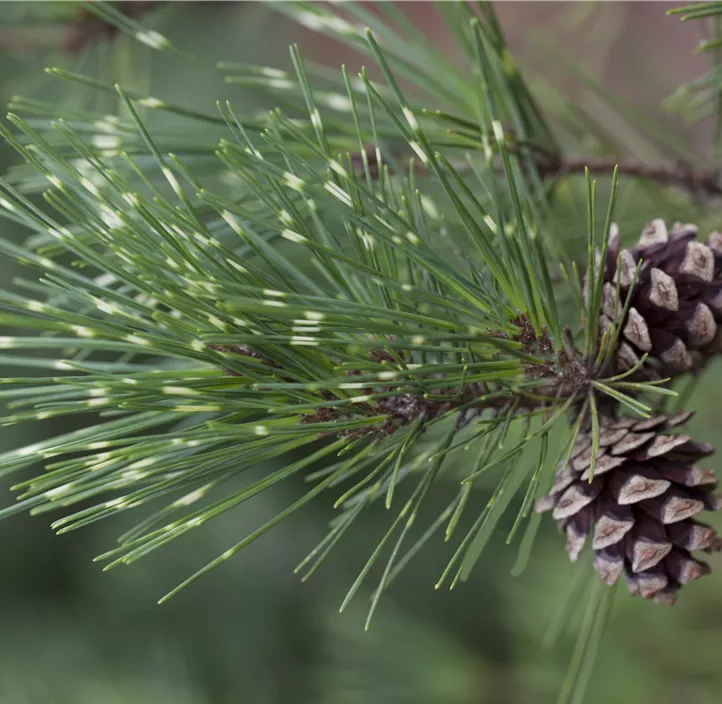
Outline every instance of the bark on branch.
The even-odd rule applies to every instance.
[[[620,174],[646,179],[663,185],[676,186],[693,193],[714,196],[722,195],[722,187],[719,182],[719,175],[717,171],[697,168],[685,162],[679,161],[666,162],[658,165],[649,165],[636,158],[620,159],[612,157],[555,157],[544,154],[535,154],[536,165],[542,177],[563,176],[581,173],[588,167],[591,174],[611,174],[617,165]]]
[[[699,168],[680,160],[665,162],[655,165],[650,165],[637,158],[627,158],[591,156],[557,156],[538,150],[533,152],[535,164],[542,178],[561,177],[583,173],[587,167],[592,175],[612,174],[617,165],[620,174],[652,181],[665,186],[675,186],[696,195],[715,196],[722,196],[722,183],[718,170]],[[375,179],[379,177],[379,168],[374,148],[368,147],[366,153],[370,176]],[[352,163],[359,174],[363,174],[363,161],[360,153],[352,155]],[[415,162],[415,172],[422,175],[427,170],[421,163]],[[520,150],[513,144],[509,144],[510,151],[518,155]],[[408,169],[408,161],[396,158]],[[500,172],[502,168],[500,161],[497,165]]]

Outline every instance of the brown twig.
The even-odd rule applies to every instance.
[[[269,366],[275,368],[281,368],[278,363],[247,345],[238,344],[232,345],[225,345],[211,344],[210,348],[221,352],[248,357],[256,359]],[[231,376],[242,376],[239,372],[226,368],[225,373]]]
[[[12,54],[28,55],[43,53],[60,49],[75,55],[91,43],[114,39],[119,30],[115,26],[96,16],[89,9],[79,8],[77,16],[66,19],[59,18],[54,22],[43,24],[24,25],[0,28],[0,50]],[[157,0],[118,1],[114,7],[128,18],[138,18],[158,4]]]
[[[397,429],[420,418],[427,422],[450,411],[459,410],[457,425],[462,428],[473,417],[488,409],[500,414],[513,406],[518,410],[544,408],[562,399],[567,399],[587,389],[590,379],[585,366],[577,361],[573,350],[562,349],[555,352],[547,330],[537,334],[528,316],[522,312],[511,322],[518,330],[513,336],[499,335],[520,342],[525,353],[546,358],[546,362],[539,364],[524,363],[524,371],[527,378],[544,382],[542,386],[535,388],[531,395],[515,392],[494,391],[489,389],[486,384],[475,382],[458,387],[435,389],[431,395],[412,391],[380,396],[368,403],[358,404],[354,412],[338,407],[322,407],[309,414],[302,414],[300,423],[314,424],[384,414],[387,418],[379,424],[351,432],[350,436],[374,435],[380,439],[394,433]],[[374,350],[371,358],[382,363],[394,363],[394,357],[384,350]],[[374,389],[370,386],[360,390],[365,395],[374,396]],[[378,390],[383,394],[394,391],[394,386],[385,386]],[[349,370],[347,375],[358,376],[361,372]]]
[[[535,164],[542,179],[568,176],[583,173],[587,167],[592,175],[612,174],[616,166],[620,174],[652,181],[665,186],[676,186],[696,195],[717,196],[722,195],[722,185],[719,173],[715,170],[699,168],[680,160],[666,162],[656,165],[650,165],[637,158],[624,158],[597,156],[571,156],[553,155],[539,148],[528,147],[532,152]],[[371,177],[375,179],[379,174],[379,166],[374,148],[369,147],[366,151],[367,161]],[[352,164],[359,174],[363,174],[363,163],[360,153],[351,157]],[[519,156],[522,148],[512,142],[507,145],[510,152]],[[415,169],[417,174],[427,173],[424,165],[415,160]],[[397,158],[406,170],[409,162]],[[501,173],[502,165],[500,160],[495,166]]]
[[[106,40],[114,37],[118,31],[116,27],[97,16],[83,7],[79,18],[69,26],[64,42],[64,49],[72,54],[79,53],[87,45],[93,42]],[[132,2],[123,1],[116,4],[116,9],[123,13],[127,18],[139,17],[158,3],[151,0],[136,0]]]
[[[303,424],[329,423],[385,414],[385,420],[375,425],[346,433],[350,437],[376,435],[379,440],[393,433],[400,427],[411,423],[421,416],[427,422],[455,409],[459,409],[458,427],[465,425],[475,416],[488,409],[501,413],[516,403],[517,408],[536,408],[546,406],[561,395],[577,392],[569,382],[577,366],[563,349],[559,354],[556,362],[540,365],[527,365],[526,371],[530,378],[547,379],[550,384],[538,395],[520,398],[510,394],[492,391],[484,384],[474,382],[458,387],[437,388],[431,396],[414,391],[379,396],[372,401],[356,404],[354,411],[338,407],[323,406],[310,413],[301,413],[298,420]],[[512,321],[519,331],[510,338],[521,343],[524,350],[530,354],[545,354],[553,352],[551,341],[546,330],[537,336],[526,314],[521,314]],[[226,354],[252,358],[273,369],[282,368],[277,362],[247,345],[210,345],[211,348]],[[405,350],[396,350],[392,353],[384,349],[373,349],[370,354],[372,360],[381,364],[396,364],[399,360],[410,361]],[[394,391],[394,386],[383,386],[375,391],[372,385],[359,391],[370,398],[379,392],[383,394]],[[321,391],[321,397],[330,401],[335,397],[327,391]],[[353,369],[345,371],[348,376],[359,376],[362,372]],[[243,375],[224,366],[225,373],[231,376]],[[323,435],[334,435],[333,430]]]
[[[581,173],[588,167],[591,174],[611,174],[618,165],[619,174],[650,180],[663,185],[680,187],[692,193],[714,196],[722,195],[722,187],[719,182],[719,175],[717,171],[697,168],[683,161],[672,161],[652,166],[636,158],[620,159],[612,157],[553,157],[546,154],[535,154],[535,162],[542,178],[564,176]]]

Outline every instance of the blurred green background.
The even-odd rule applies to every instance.
[[[156,598],[298,496],[301,487],[292,481],[130,567],[104,574],[91,558],[109,548],[123,525],[123,518],[61,537],[52,535],[47,516],[14,518],[0,527],[0,704],[140,704],[331,703],[498,704],[554,702],[571,653],[583,603],[568,613],[569,625],[553,649],[542,648],[542,638],[576,574],[551,521],[545,522],[527,572],[514,579],[509,574],[517,550],[504,544],[514,512],[502,523],[470,580],[451,591],[432,589],[449,555],[441,540],[432,541],[400,577],[384,599],[370,632],[362,631],[369,595],[363,592],[342,616],[337,608],[386,523],[378,505],[307,584],[293,576],[294,565],[324,536],[332,501],[322,498],[161,608]],[[678,85],[703,71],[706,60],[692,56],[698,29],[665,16],[669,3],[503,3],[497,8],[513,49],[541,80],[552,82],[591,110],[603,110],[591,95],[568,81],[542,47],[546,38],[649,115],[676,132],[692,149],[704,150],[710,135],[709,125],[688,126],[660,111],[658,103]],[[712,704],[722,701],[722,561],[713,556],[714,575],[686,588],[674,609],[628,598],[620,591],[587,693],[588,704],[611,702]],[[252,105],[255,97],[164,60],[124,38],[103,36],[70,2],[1,3],[0,8],[0,101],[6,105],[13,94],[82,102],[84,95],[65,93],[41,71],[53,64],[147,90],[168,100],[209,110],[220,97]],[[206,57],[288,67],[287,44],[298,40],[307,58],[337,66],[344,60],[354,69],[361,59],[331,40],[317,37],[259,3],[156,2],[143,17],[177,44]],[[663,211],[649,212],[645,194],[622,181],[626,223],[633,229],[658,216],[713,225],[716,213],[678,194],[664,199]],[[715,441],[721,428],[717,406],[722,393],[722,366],[712,366],[688,407],[700,411],[691,428],[698,439]],[[454,46],[438,26],[431,3],[403,3],[404,10],[453,56]],[[28,425],[3,430],[2,450],[62,429]],[[16,162],[14,153],[0,145],[2,171]],[[3,220],[3,236],[20,239],[23,235]],[[13,476],[1,485],[5,504],[13,500],[7,488],[18,478]],[[12,265],[0,260],[2,280],[12,280]],[[449,499],[439,495],[428,509],[439,512]],[[490,476],[478,489],[488,493],[498,477]]]

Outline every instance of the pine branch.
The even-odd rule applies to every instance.
[[[530,145],[527,149],[531,154],[535,166],[542,179],[562,178],[567,176],[583,174],[588,170],[591,175],[612,175],[616,168],[620,174],[651,181],[663,186],[672,186],[685,190],[692,195],[714,197],[722,195],[722,183],[720,183],[718,170],[699,168],[680,160],[651,165],[635,157],[571,156],[560,154],[553,154]],[[373,152],[368,150],[365,155],[373,177],[378,177],[379,167]],[[522,157],[525,149],[511,141],[508,145],[509,151]],[[413,166],[417,174],[421,175],[427,172],[423,165],[413,161]],[[355,154],[352,161],[358,169],[362,168],[362,158]],[[504,176],[501,160],[497,158],[495,167],[500,176]],[[401,159],[404,170],[408,170],[410,164]]]
[[[26,163],[0,183],[2,213],[31,233],[24,246],[0,239],[0,252],[41,274],[0,293],[0,322],[34,334],[0,337],[4,363],[45,375],[0,380],[8,410],[2,425],[86,414],[86,427],[2,454],[3,473],[41,464],[44,470],[15,484],[20,500],[0,514],[62,512],[52,527],[61,534],[151,503],[156,507],[98,558],[110,568],[131,563],[296,475],[306,478],[310,488],[284,510],[222,552],[162,598],[161,602],[224,562],[322,494],[333,493],[337,515],[327,535],[300,565],[309,577],[371,503],[384,501],[390,525],[349,590],[344,607],[377,567],[381,569],[368,617],[399,572],[440,528],[455,547],[437,585],[467,580],[505,510],[520,497],[509,541],[524,527],[515,572],[523,570],[540,523],[532,508],[547,488],[549,509],[582,512],[579,519],[564,525],[575,553],[589,534],[591,505],[609,476],[613,502],[650,477],[614,473],[621,460],[606,449],[622,428],[643,445],[660,419],[660,400],[674,394],[663,372],[675,362],[707,360],[711,310],[719,308],[715,242],[691,244],[697,230],[651,224],[637,249],[621,251],[615,220],[619,172],[717,195],[712,175],[677,163],[652,168],[639,161],[565,157],[509,53],[491,8],[460,3],[442,8],[470,63],[461,69],[445,64],[413,31],[402,34],[361,7],[303,3],[284,5],[281,10],[364,51],[379,67],[384,83],[307,64],[296,46],[291,48],[293,72],[242,64],[219,64],[219,75],[280,105],[268,114],[220,103],[217,114],[65,71],[50,70],[54,78],[121,99],[122,115],[110,115],[17,98],[2,135]],[[587,262],[573,261],[567,249],[571,230],[559,225],[544,179],[582,172],[586,175]],[[93,11],[145,45],[181,60],[195,60],[165,37],[96,2]],[[566,691],[583,681],[603,620],[591,619]],[[454,494],[426,529],[413,536],[430,496],[443,482]],[[611,174],[612,189],[603,229],[598,229],[593,173]],[[644,595],[681,572],[678,564],[644,583]],[[664,519],[687,489],[649,505]],[[143,111],[173,117],[156,135]],[[606,575],[625,564],[623,554],[605,555]],[[642,264],[650,242],[658,271],[652,278]],[[675,285],[679,306],[657,315]],[[479,479],[494,474],[496,484],[482,497]],[[646,330],[644,314],[663,331]],[[656,491],[672,482],[653,477]],[[552,261],[562,274],[551,278]]]
[[[0,239],[0,252],[40,275],[0,292],[0,323],[31,332],[1,337],[2,362],[31,372],[0,380],[0,395],[9,405],[0,425],[85,414],[86,426],[2,454],[3,474],[40,464],[42,470],[14,485],[20,499],[0,514],[62,512],[51,525],[62,534],[147,504],[156,506],[99,559],[108,569],[131,563],[296,475],[310,485],[291,505],[211,560],[160,600],[165,601],[325,493],[333,493],[336,516],[327,535],[298,566],[310,577],[368,506],[383,500],[390,523],[343,600],[344,609],[375,569],[380,571],[366,626],[388,586],[431,537],[442,531],[454,548],[436,586],[467,580],[506,509],[519,497],[508,543],[524,528],[515,574],[527,563],[540,522],[533,508],[553,510],[575,560],[594,528],[595,569],[610,584],[626,570],[631,591],[670,604],[682,584],[706,572],[688,552],[719,546],[711,531],[674,519],[718,507],[712,474],[691,464],[712,449],[678,434],[662,434],[690,417],[662,413],[671,378],[695,371],[722,348],[722,246],[717,235],[698,242],[696,227],[653,220],[633,249],[622,250],[615,218],[620,173],[712,196],[721,194],[715,174],[678,161],[651,166],[638,159],[566,156],[509,52],[490,5],[441,4],[440,10],[467,56],[468,66],[453,66],[392,9],[377,16],[358,4],[287,3],[277,9],[364,52],[378,66],[384,82],[310,64],[291,46],[292,71],[237,63],[218,64],[218,77],[257,92],[280,107],[263,114],[228,102],[212,109],[175,103],[55,68],[50,76],[119,99],[123,114],[113,115],[19,98],[1,134],[25,162],[0,184],[2,214],[30,232],[24,246]],[[580,698],[612,599],[594,592],[562,697]],[[585,172],[586,217],[565,228],[544,180]],[[91,3],[90,11],[150,48],[185,61],[197,59],[103,3]],[[440,513],[414,537],[429,498],[443,484],[453,492]],[[602,230],[598,226],[594,174],[611,175],[611,193]],[[567,242],[586,227],[586,262],[572,260]],[[155,112],[167,117],[156,134],[144,117]],[[482,475],[495,477],[488,492],[480,492]]]
[[[26,53],[60,49],[71,54],[77,54],[93,43],[111,40],[120,33],[117,26],[98,16],[89,8],[76,5],[74,15],[58,11],[56,18],[51,14],[48,21],[45,15],[41,15],[41,21],[35,20],[32,14],[25,21],[13,26],[0,29],[0,47],[12,53]],[[114,10],[130,20],[139,19],[159,5],[152,0],[134,0],[130,2],[116,2]]]
[[[78,53],[91,43],[109,40],[118,34],[118,28],[94,14],[88,7],[80,7],[79,12],[79,17],[66,28],[63,48],[67,51],[74,54]],[[146,13],[159,4],[151,0],[135,0],[115,3],[115,9],[129,19],[139,19]]]
[[[623,158],[588,156],[573,157],[565,156],[554,157],[543,154],[536,154],[535,161],[542,177],[560,177],[582,173],[587,169],[592,175],[612,174],[617,167],[620,174],[653,181],[663,186],[675,186],[697,195],[718,196],[722,194],[718,171],[698,168],[680,160],[654,165],[649,165],[635,158]]]
[[[708,72],[688,83],[680,85],[666,101],[668,107],[685,115],[695,121],[711,117],[714,123],[713,129],[712,160],[719,162],[720,141],[722,137],[722,91],[720,87],[720,77],[722,70],[720,63],[720,48],[722,48],[722,37],[720,33],[720,23],[722,15],[722,8],[716,1],[685,6],[668,11],[667,15],[681,15],[680,20],[685,21],[695,20],[700,21],[701,39],[696,49],[696,53],[710,53],[710,68]]]
[[[122,537],[121,546],[104,556],[111,566],[130,563],[293,474],[310,470],[316,486],[293,506],[201,570],[189,582],[226,559],[322,491],[341,486],[339,525],[348,526],[368,503],[383,495],[389,508],[402,501],[392,529],[416,511],[433,483],[450,470],[445,458],[464,447],[489,446],[463,474],[470,482],[493,466],[505,467],[506,499],[484,514],[454,556],[467,576],[484,543],[474,532],[486,535],[526,476],[511,468],[536,440],[543,442],[578,396],[589,394],[595,379],[561,328],[544,248],[539,241],[541,192],[513,174],[517,157],[510,153],[507,168],[513,203],[497,192],[493,168],[476,176],[492,199],[485,205],[441,153],[445,136],[405,97],[393,73],[401,63],[368,36],[363,39],[387,76],[387,87],[342,73],[342,82],[304,63],[296,47],[291,52],[297,77],[263,67],[234,67],[244,78],[285,97],[290,116],[279,110],[263,117],[238,115],[229,103],[215,116],[117,89],[127,113],[118,119],[17,99],[16,104],[33,122],[10,116],[21,137],[2,131],[29,165],[17,173],[24,192],[2,182],[4,213],[34,232],[25,249],[1,242],[3,252],[47,273],[44,283],[21,282],[33,299],[4,292],[2,322],[45,332],[41,337],[4,337],[3,348],[63,351],[63,360],[8,356],[11,363],[55,369],[68,376],[19,380],[5,393],[13,408],[3,423],[100,411],[106,418],[79,435],[57,438],[5,457],[7,472],[53,457],[47,473],[19,484],[20,501],[3,513],[50,511],[116,492],[53,523],[63,533],[154,500],[169,502]],[[433,174],[442,192],[380,169],[378,180],[346,167],[352,146],[386,138],[406,143]],[[498,103],[511,110],[501,74],[503,44],[469,18]],[[138,115],[138,105],[183,117],[196,131],[165,129],[158,143]],[[225,497],[221,486],[234,475],[278,457],[284,468]],[[94,10],[147,45],[147,32],[96,4]],[[55,70],[50,74],[95,90],[117,92],[98,80]],[[469,488],[462,488],[448,527],[449,537],[470,505]],[[483,105],[497,148],[504,149],[496,105]],[[185,57],[168,38],[153,34],[152,48]],[[233,176],[232,186],[207,186],[201,181],[220,172]],[[528,514],[544,462],[539,462],[523,510]],[[461,106],[474,93],[460,77],[455,86]],[[48,208],[39,211],[24,195],[42,191]],[[521,442],[502,452],[504,437],[522,431]],[[189,513],[189,507],[220,490],[218,500]],[[325,457],[334,457],[330,471],[310,469]],[[84,267],[68,267],[64,258],[69,251]],[[561,259],[564,242],[550,240]],[[528,101],[513,110],[529,111]]]

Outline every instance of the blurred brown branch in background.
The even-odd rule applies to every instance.
[[[24,55],[43,52],[49,50],[61,50],[73,54],[79,53],[88,45],[94,42],[110,40],[117,35],[118,29],[85,8],[78,8],[76,17],[59,16],[55,21],[47,20],[37,24],[31,23],[14,26],[0,27],[0,50],[12,54]],[[127,1],[115,3],[114,8],[130,19],[138,18],[154,7],[160,4],[157,0],[136,0],[132,2]]]
[[[637,158],[619,158],[611,156],[570,156],[556,155],[537,147],[528,146],[541,179],[581,174],[588,168],[592,175],[612,174],[616,166],[620,174],[652,181],[665,186],[675,186],[695,195],[704,196],[722,196],[722,187],[718,170],[699,168],[680,160],[669,161],[654,165],[648,164]],[[370,146],[365,150],[370,177],[375,180],[379,175],[379,166],[374,148]],[[359,174],[363,174],[364,170],[362,154],[358,153],[351,156],[352,164]],[[522,157],[521,146],[510,142],[507,147],[512,154]],[[418,161],[414,161],[414,173],[421,174],[426,173],[426,167]],[[409,167],[410,161],[393,155],[406,171]],[[503,168],[500,160],[496,165],[497,170],[502,172]]]
[[[79,18],[67,27],[63,44],[63,48],[70,53],[79,53],[88,43],[110,39],[118,32],[117,28],[95,15],[89,10],[81,8]],[[134,18],[143,14],[158,3],[153,0],[136,0],[119,2],[114,7],[128,18]]]
[[[535,154],[535,163],[542,178],[562,176],[583,173],[587,167],[591,174],[611,174],[617,165],[620,174],[651,180],[662,185],[676,186],[696,194],[713,196],[722,195],[722,188],[719,183],[719,175],[717,171],[697,168],[683,161],[666,162],[656,165],[649,165],[636,158],[619,159],[614,157],[574,157],[552,156],[545,154]]]

